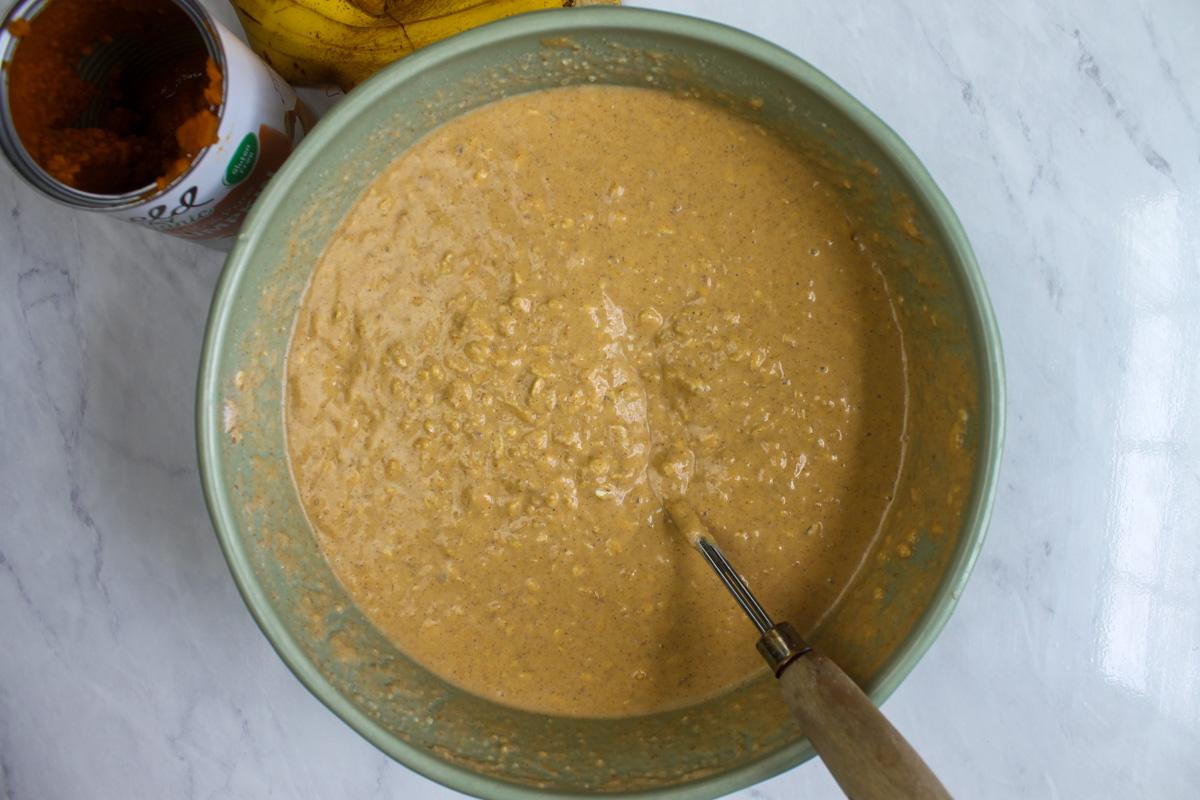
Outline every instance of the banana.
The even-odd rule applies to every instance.
[[[341,24],[352,27],[391,27],[395,25],[395,21],[386,15],[373,15],[364,10],[356,3],[351,0],[295,0],[296,4],[307,8],[311,11]]]
[[[291,84],[298,86],[311,86],[336,85],[347,91],[387,64],[413,51],[413,47],[403,40],[386,39],[355,48],[343,37],[339,38],[342,32],[324,22],[313,35],[295,36],[290,30],[261,25],[251,18],[243,17],[242,21],[247,37],[252,43],[252,49]],[[384,47],[391,40],[392,47]],[[300,15],[290,15],[290,20]],[[269,18],[273,24],[277,19]]]
[[[421,47],[483,23],[526,11],[586,4],[618,4],[620,0],[232,0],[252,49],[293,85],[301,86],[337,85],[346,92],[383,67]]]

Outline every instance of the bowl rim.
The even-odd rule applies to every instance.
[[[525,13],[474,28],[424,48],[384,68],[340,101],[299,145],[297,154],[331,145],[361,107],[372,105],[398,85],[469,52],[510,38],[567,36],[582,31],[657,33],[723,47],[790,76],[834,106],[881,149],[931,212],[960,271],[970,324],[977,328],[980,378],[978,468],[961,534],[931,601],[900,645],[864,688],[876,706],[882,704],[912,670],[948,622],[983,547],[998,482],[1005,428],[1005,376],[999,331],[979,266],[966,234],[951,205],[915,154],[888,125],[840,86],[802,58],[753,34],[716,22],[669,12],[629,7],[589,6],[570,10]],[[296,677],[330,710],[371,743],[404,766],[453,790],[495,800],[527,800],[532,797],[595,797],[598,793],[630,798],[715,798],[781,774],[813,756],[806,738],[732,770],[670,787],[622,792],[562,792],[508,782],[468,770],[400,740],[360,710],[322,675],[284,624],[256,577],[248,554],[241,540],[229,497],[220,491],[226,480],[219,450],[224,433],[221,382],[217,373],[224,336],[242,277],[251,268],[253,251],[268,221],[302,174],[307,159],[292,157],[283,164],[252,208],[216,283],[203,341],[196,395],[196,432],[199,468],[204,497],[222,550],[243,601],[276,652]]]

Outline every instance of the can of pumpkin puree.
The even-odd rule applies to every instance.
[[[98,212],[185,239],[214,240],[235,235],[256,197],[315,121],[313,113],[286,82],[195,0],[22,0],[11,9],[0,28],[0,146],[18,173],[37,190],[69,206]]]

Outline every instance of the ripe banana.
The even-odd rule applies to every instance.
[[[619,0],[232,0],[252,49],[294,86],[337,85],[346,92],[386,65],[423,46],[483,23],[527,11],[578,5],[619,4]]]

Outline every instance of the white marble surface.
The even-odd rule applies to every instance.
[[[976,248],[1002,330],[1008,370],[1009,434],[991,531],[974,575],[948,628],[884,709],[959,798],[1198,797],[1200,784],[1200,43],[1200,6],[1188,0],[1119,3],[1037,0],[1005,2],[659,0],[646,4],[735,24],[781,44],[817,65],[893,126],[919,155],[955,206]],[[193,437],[193,391],[206,310],[222,262],[220,253],[52,204],[2,168],[0,184],[0,797],[11,800],[54,798],[458,798],[384,757],[311,697],[276,656],[243,606],[219,550],[201,497]],[[735,796],[739,800],[839,796],[820,763],[812,762]]]

